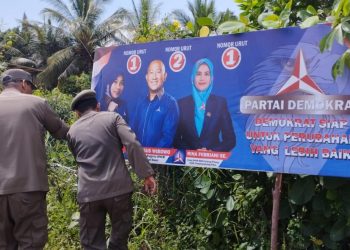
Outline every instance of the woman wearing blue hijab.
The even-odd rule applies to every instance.
[[[218,151],[230,151],[234,148],[236,139],[235,138],[231,117],[228,111],[226,99],[212,94],[213,82],[214,78],[213,71],[213,64],[208,58],[204,58],[197,61],[194,66],[191,77],[192,87],[192,95],[183,98],[178,101],[180,112],[180,118],[174,144],[176,148],[183,149],[202,149]]]

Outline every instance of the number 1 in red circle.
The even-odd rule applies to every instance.
[[[136,55],[132,55],[128,58],[127,65],[127,69],[130,74],[135,74],[140,70],[142,62],[140,56]]]
[[[235,69],[240,63],[241,59],[241,54],[238,48],[234,47],[229,47],[223,52],[221,60],[224,67],[229,70]]]

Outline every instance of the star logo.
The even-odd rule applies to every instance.
[[[289,79],[286,82],[278,92],[277,95],[280,95],[290,93],[298,90],[309,94],[316,95],[324,94],[320,87],[319,87],[313,79],[309,76],[307,71],[303,53],[301,49],[300,49],[296,59],[293,72]]]
[[[182,158],[184,158],[181,152],[179,150],[177,153],[176,151],[174,163],[184,163],[184,159]]]

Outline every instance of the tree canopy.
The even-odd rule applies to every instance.
[[[123,18],[126,12],[122,9],[118,10],[105,20],[99,22],[104,6],[110,1],[106,0],[69,0],[70,7],[61,0],[45,0],[53,6],[53,8],[46,8],[41,12],[57,23],[55,27],[69,39],[68,46],[56,52],[47,59],[47,67],[38,76],[41,81],[47,83],[49,87],[57,86],[57,79],[65,78],[70,75],[81,72],[86,72],[90,71],[92,67],[95,48],[105,44],[118,33],[118,42],[122,43],[128,40],[122,32],[125,27]]]

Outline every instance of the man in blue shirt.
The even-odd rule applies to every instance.
[[[174,136],[177,128],[179,117],[179,111],[176,99],[164,91],[164,82],[167,76],[163,62],[159,60],[153,60],[149,65],[146,76],[146,79],[149,91],[148,95],[140,100],[137,105],[133,121],[132,121],[131,126],[135,132],[138,139],[144,147],[156,147],[171,148],[173,143]]]

